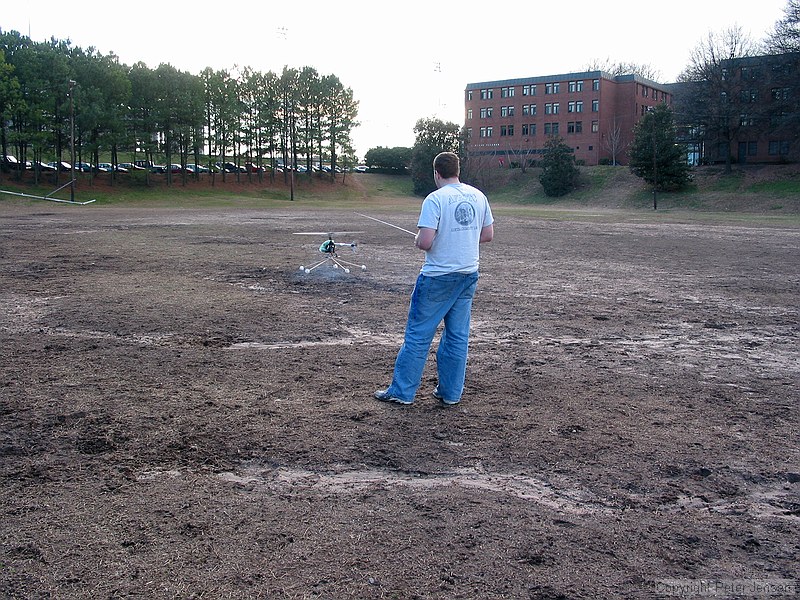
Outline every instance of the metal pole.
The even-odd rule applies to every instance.
[[[73,203],[75,199],[75,140],[74,117],[74,108],[73,91],[76,84],[75,80],[69,80],[69,87],[70,109],[71,142],[71,170],[70,199]]]
[[[656,133],[656,129],[655,122],[653,122],[653,175],[653,209],[657,211],[657,166]]]

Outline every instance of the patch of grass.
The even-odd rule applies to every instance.
[[[545,206],[556,204],[564,198],[546,196],[539,180],[541,169],[529,168],[524,172],[520,169],[506,169],[501,171],[497,181],[492,181],[492,186],[485,190],[491,201],[511,204]]]
[[[744,175],[740,172],[734,172],[727,174],[723,174],[718,177],[714,183],[709,186],[709,191],[722,192],[734,192],[739,191],[744,180]]]
[[[383,197],[413,196],[413,182],[410,176],[406,175],[393,175],[377,173],[365,173],[357,175],[350,175],[358,178],[357,182],[370,190],[372,196]]]
[[[697,168],[692,185],[683,191],[657,194],[657,211],[653,206],[652,189],[623,166],[581,167],[580,188],[565,196],[556,198],[546,196],[538,179],[540,169],[493,169],[485,189],[495,210],[547,218],[571,219],[602,218],[604,214],[614,214],[613,218],[657,220],[665,218],[699,220],[720,218],[726,221],[794,225],[800,222],[800,181],[797,170],[765,167],[726,175],[720,168]],[[81,202],[96,198],[96,205],[139,205],[149,206],[264,209],[275,208],[311,208],[322,210],[368,212],[372,209],[412,214],[417,213],[422,199],[414,194],[410,175],[365,174],[346,174],[344,182],[300,175],[295,182],[293,202],[290,188],[279,174],[274,181],[230,177],[224,183],[218,175],[213,186],[208,178],[199,184],[190,180],[185,186],[178,176],[168,188],[162,178],[151,179],[149,185],[141,177],[121,179],[112,186],[107,179],[80,176],[75,199]],[[50,195],[56,186],[48,178],[34,187],[30,181],[21,183],[0,174],[0,189],[41,196]],[[69,199],[69,187],[54,195],[60,199]],[[11,198],[0,194],[0,201]]]
[[[754,183],[748,188],[747,192],[772,195],[781,197],[784,196],[800,194],[800,180],[776,180],[774,181],[767,181]]]

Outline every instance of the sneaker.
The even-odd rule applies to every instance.
[[[407,400],[394,396],[389,393],[387,388],[387,390],[379,390],[373,393],[375,398],[380,401],[394,403],[404,405],[409,405],[413,404],[413,400]]]
[[[443,404],[447,406],[452,406],[458,404],[460,400],[453,401],[445,400],[438,390],[438,386],[436,386],[432,393],[433,397],[438,400]]]

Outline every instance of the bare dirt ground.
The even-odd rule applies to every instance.
[[[675,593],[666,581],[795,581],[800,578],[800,459],[797,391],[800,386],[800,232],[797,228],[594,219],[536,220],[496,207],[496,241],[483,249],[482,276],[475,304],[467,387],[461,406],[443,409],[433,400],[433,355],[414,406],[384,405],[370,396],[389,379],[420,258],[406,233],[359,218],[349,211],[80,207],[5,199],[0,204],[0,596],[11,598],[516,598],[551,599],[652,598]],[[323,239],[293,232],[359,230],[360,252],[341,257],[368,266],[348,273],[325,266],[305,275],[297,268],[322,259],[316,249]],[[415,207],[371,214],[413,228]]]

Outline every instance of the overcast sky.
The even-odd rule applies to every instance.
[[[234,71],[237,66],[278,73],[285,67],[314,66],[321,75],[335,74],[359,102],[360,123],[353,136],[359,157],[374,146],[412,146],[414,141],[413,127],[418,119],[432,117],[463,124],[463,91],[468,83],[582,71],[591,63],[606,60],[647,65],[660,74],[659,82],[672,82],[685,67],[693,48],[710,33],[736,26],[759,42],[781,17],[787,0],[672,0],[662,3],[622,0],[600,2],[596,0],[501,2],[346,1],[254,2],[155,2],[140,0],[124,3],[90,4],[43,0],[33,3],[6,0],[0,18],[0,29],[28,35],[35,41],[70,40],[74,46],[115,54],[127,65],[140,61],[155,69],[161,62],[198,75],[205,67]]]

